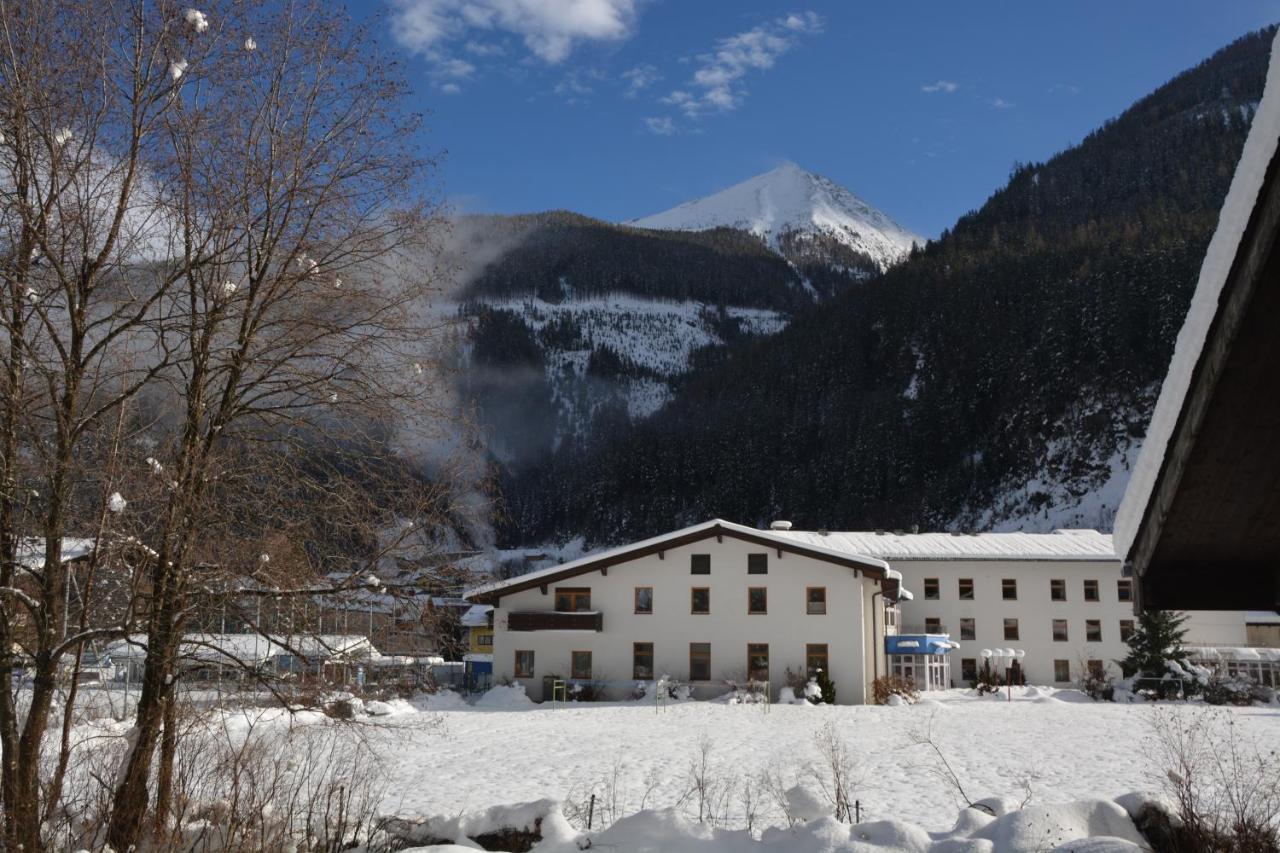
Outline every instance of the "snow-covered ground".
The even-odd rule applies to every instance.
[[[389,718],[378,736],[384,739],[384,769],[390,783],[384,811],[406,816],[438,816],[542,799],[578,803],[597,793],[597,828],[606,796],[619,816],[678,806],[690,786],[689,771],[704,738],[710,745],[708,759],[714,776],[724,783],[756,779],[772,766],[788,784],[806,784],[822,760],[814,736],[829,722],[847,743],[855,763],[855,791],[864,822],[889,819],[911,823],[934,833],[953,829],[961,804],[953,787],[940,780],[937,755],[915,741],[928,730],[971,798],[1008,797],[1044,806],[1159,789],[1165,773],[1150,760],[1153,714],[1204,714],[1207,706],[1194,704],[1126,705],[1093,702],[1074,690],[1015,689],[1013,699],[976,697],[964,689],[937,693],[912,706],[758,706],[704,702],[671,704],[661,711],[649,703],[539,706],[493,701],[493,709],[466,708],[452,694],[433,704],[438,710]],[[1280,740],[1280,716],[1273,707],[1212,710],[1232,717],[1239,736],[1273,742]],[[763,807],[756,826],[781,823],[784,817]]]

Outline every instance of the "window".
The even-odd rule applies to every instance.
[[[1101,660],[1092,659],[1087,662],[1088,671],[1095,677],[1100,678],[1105,676],[1105,666]]]
[[[960,640],[976,640],[976,622],[974,618],[960,618]]]
[[[1018,619],[1014,618],[1006,618],[1003,620],[1004,630],[1004,639],[1007,641],[1015,641],[1019,640],[1019,630]]]
[[[1120,620],[1119,627],[1120,638],[1122,642],[1128,642],[1134,632],[1134,620],[1125,619],[1127,620]]]
[[[1052,622],[1052,637],[1054,642],[1067,642],[1069,638],[1068,635],[1068,621],[1065,619],[1054,619]]]
[[[748,659],[747,666],[749,680],[767,682],[769,678],[769,644],[748,644]]]
[[[1086,638],[1087,642],[1102,642],[1102,635],[1101,620],[1086,620]]]
[[[492,634],[482,634],[477,636],[476,643],[479,646],[487,646],[491,647],[493,643],[493,638]]]
[[[701,587],[696,587],[691,589],[691,614],[709,614],[710,610],[710,592],[709,588]]]
[[[1098,582],[1095,578],[1094,580],[1084,580],[1083,584],[1084,588],[1084,601],[1095,602],[1099,601],[1099,586]]]
[[[806,670],[808,675],[812,677],[820,670],[824,672],[829,672],[828,644],[806,644]]]
[[[1002,596],[1003,600],[1017,600],[1017,579],[1002,579]]]
[[[689,660],[689,681],[709,681],[711,677],[711,643],[690,643]]]
[[[573,651],[571,654],[571,678],[578,680],[589,680],[592,676],[592,651]]]
[[[1122,602],[1127,602],[1132,601],[1132,581],[1128,579],[1121,579],[1117,581],[1117,592],[1118,600]]]
[[[534,677],[534,667],[535,655],[533,650],[517,650],[515,653],[515,677],[520,678],[530,678]]]
[[[1053,579],[1050,581],[1051,587],[1051,601],[1067,601],[1066,588],[1066,584],[1064,579]]]
[[[809,587],[806,591],[806,613],[809,615],[822,615],[826,614],[826,591],[825,587]]]
[[[942,633],[941,619],[936,617],[927,617],[925,620],[925,634],[938,634]]]
[[[924,598],[930,600],[938,600],[940,596],[939,580],[936,578],[925,578],[923,582],[924,594]]]
[[[1055,659],[1053,663],[1054,669],[1054,680],[1057,682],[1070,682],[1070,665],[1068,660],[1064,659]]]
[[[767,588],[763,587],[752,587],[748,589],[748,614],[767,614]]]
[[[591,610],[590,588],[556,588],[555,593],[555,610],[561,612],[582,612]]]
[[[637,614],[652,614],[653,610],[653,587],[636,587],[634,593],[634,612]]]
[[[962,578],[958,580],[958,596],[960,600],[974,600],[974,587],[973,580],[968,578]]]
[[[710,575],[710,554],[693,554],[691,557],[691,574],[698,575]]]
[[[961,658],[961,676],[962,680],[972,682],[977,680],[977,662],[975,658]]]
[[[768,574],[768,555],[765,553],[752,553],[748,555],[748,574]]]
[[[635,642],[633,646],[633,673],[632,678],[636,680],[648,680],[653,678],[653,668],[654,646],[652,642]]]

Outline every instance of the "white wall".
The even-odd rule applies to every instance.
[[[598,570],[550,585],[545,595],[535,588],[502,597],[494,612],[494,678],[514,678],[514,656],[517,649],[535,651],[535,677],[521,680],[532,698],[541,698],[543,675],[569,676],[571,651],[593,651],[593,677],[609,682],[611,698],[620,698],[631,687],[633,642],[654,643],[654,671],[686,682],[689,677],[689,644],[710,642],[712,681],[697,685],[701,696],[722,692],[724,678],[745,678],[748,643],[768,643],[772,696],[785,682],[784,669],[803,670],[807,643],[824,643],[828,645],[829,671],[841,703],[862,703],[876,645],[869,635],[870,596],[879,590],[877,583],[850,568],[791,553],[777,551],[729,537],[720,542],[713,538],[609,567],[607,577]],[[513,611],[553,611],[556,587],[589,587],[592,609],[602,612],[603,631],[508,631],[507,616]],[[806,587],[826,587],[827,614],[811,616],[806,613]],[[768,614],[748,615],[747,590],[755,585],[768,589]],[[635,586],[654,587],[653,614],[635,614],[633,605]],[[691,588],[710,587],[710,615],[690,614]],[[768,575],[747,574],[747,554],[768,552]],[[711,575],[691,575],[691,554],[711,554]],[[883,670],[883,654],[875,665]]]
[[[1102,660],[1113,677],[1121,674],[1115,662],[1126,655],[1129,647],[1120,638],[1121,620],[1137,622],[1132,603],[1118,598],[1117,583],[1121,578],[1120,561],[970,560],[890,560],[892,567],[903,574],[905,584],[915,599],[901,603],[901,634],[924,624],[927,617],[938,617],[961,648],[952,652],[951,673],[956,686],[963,686],[961,660],[973,657],[981,667],[981,649],[1012,648],[1025,650],[1024,671],[1028,683],[1055,684],[1054,660],[1069,660],[1071,682],[1080,679],[1084,660]],[[1242,644],[1246,635],[1242,614],[1197,611],[1189,615],[1187,644]],[[1066,580],[1066,601],[1052,601],[1050,595],[1050,579]],[[1002,598],[1002,579],[1018,580],[1018,600],[1009,602]],[[1086,619],[1101,621],[1102,642],[1089,642],[1086,638]],[[974,581],[974,600],[959,600],[958,579],[969,578]],[[961,617],[975,618],[976,640],[961,640]],[[1018,618],[1020,640],[1005,640],[1003,619]],[[1053,641],[1053,619],[1067,619],[1068,641]],[[1085,579],[1098,580],[1099,602],[1084,601]],[[925,599],[925,578],[940,579],[939,600]]]

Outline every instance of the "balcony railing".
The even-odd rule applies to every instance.
[[[602,614],[596,611],[574,612],[546,611],[518,611],[507,614],[507,627],[509,631],[539,631],[562,630],[603,631]]]

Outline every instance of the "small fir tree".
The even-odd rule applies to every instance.
[[[1169,672],[1169,662],[1176,662],[1181,669],[1186,667],[1187,657],[1182,645],[1186,632],[1182,626],[1188,618],[1185,614],[1172,611],[1146,611],[1141,614],[1137,626],[1127,642],[1130,650],[1127,656],[1119,662],[1125,678],[1162,679]],[[1166,691],[1162,688],[1156,689],[1163,696]]]

